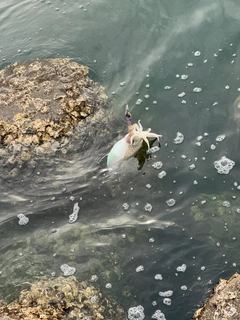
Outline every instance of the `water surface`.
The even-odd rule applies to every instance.
[[[239,269],[239,212],[240,205],[238,184],[239,168],[239,110],[233,105],[240,92],[239,71],[240,66],[239,53],[239,3],[230,0],[208,1],[119,1],[26,1],[22,2],[2,0],[0,14],[1,47],[0,62],[2,68],[16,61],[22,62],[37,58],[67,57],[90,67],[90,77],[105,86],[111,100],[114,115],[112,131],[104,140],[98,139],[84,152],[73,152],[69,157],[51,156],[47,166],[38,160],[36,168],[29,167],[19,168],[19,175],[15,177],[7,176],[5,169],[1,168],[0,214],[1,243],[0,247],[1,297],[10,301],[14,299],[26,281],[31,281],[39,275],[54,277],[62,274],[60,266],[65,263],[76,268],[76,275],[79,280],[90,279],[92,275],[98,275],[98,282],[105,294],[112,295],[126,309],[138,305],[143,305],[146,319],[150,319],[156,310],[161,310],[167,319],[190,319],[193,313],[208,295],[210,290],[220,278],[229,277]],[[134,121],[141,119],[144,128],[152,127],[152,131],[162,135],[162,148],[147,161],[141,171],[137,171],[137,161],[134,157],[125,164],[125,169],[117,175],[108,175],[105,159],[98,161],[128,130],[123,116],[126,102],[130,107]],[[235,161],[235,165],[228,175],[219,175],[213,164],[223,156]],[[76,201],[80,207],[78,220],[70,225],[68,221]],[[159,293],[172,289],[171,305],[165,305]],[[26,226],[19,226],[17,216],[21,212],[30,219]],[[180,144],[173,143],[178,131],[184,135],[184,141]],[[159,171],[151,166],[158,161],[163,161],[163,167]],[[165,202],[173,198],[177,203],[170,208]],[[162,169],[168,174],[162,179],[157,178]],[[223,141],[215,141],[219,135],[226,135]],[[146,203],[153,207],[150,212],[145,210]],[[162,280],[155,279],[155,275],[162,275]],[[105,288],[108,283],[112,285],[111,289]],[[230,205],[226,207],[224,201],[228,201]],[[196,168],[189,168],[193,163]]]

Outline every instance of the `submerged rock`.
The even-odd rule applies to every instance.
[[[70,60],[66,59],[57,58],[55,59],[49,59],[35,60],[23,63],[15,63],[7,67],[0,71],[0,150],[3,157],[8,158],[10,163],[28,161],[34,153],[38,155],[46,152],[50,149],[56,150],[62,146],[67,145],[69,136],[74,135],[74,129],[85,123],[88,118],[92,118],[97,112],[101,113],[102,109],[108,105],[108,98],[102,86],[92,80],[88,76],[88,68]],[[82,132],[82,140],[86,139]],[[16,157],[19,153],[22,156]]]
[[[240,274],[236,273],[228,280],[220,280],[214,289],[209,298],[204,304],[201,308],[196,311],[192,319],[193,320],[221,320],[225,319],[232,320],[239,319],[240,311],[240,303],[239,305],[240,297]]]
[[[68,319],[72,320],[79,319],[89,320],[94,319],[98,320],[102,319],[109,320],[115,319],[122,320],[128,319],[123,309],[112,299],[108,299],[104,297],[96,285],[93,284],[86,281],[79,283],[75,277],[72,276],[67,278],[61,277],[51,280],[49,280],[45,277],[33,284],[30,289],[21,292],[19,299],[7,305],[0,307],[0,319],[44,319],[53,320],[58,319],[63,320]]]

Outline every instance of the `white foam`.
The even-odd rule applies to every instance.
[[[78,203],[75,203],[74,205],[72,214],[69,215],[69,223],[74,223],[78,218],[78,214],[80,209],[78,205]]]
[[[128,319],[131,320],[143,320],[145,318],[144,309],[141,305],[139,305],[136,307],[129,308],[128,313]]]
[[[60,266],[61,271],[62,271],[64,276],[68,276],[72,275],[76,272],[76,268],[74,267],[70,267],[69,265],[65,264],[64,264]]]
[[[218,173],[221,174],[228,174],[235,164],[235,162],[231,160],[224,156],[219,160],[214,162],[214,166]]]
[[[178,132],[177,131],[177,135],[175,139],[174,138],[174,143],[177,144],[181,144],[184,140],[184,135],[182,133]]]
[[[153,168],[158,170],[162,168],[163,164],[161,161],[159,161],[155,162],[152,166]]]
[[[22,214],[18,214],[17,217],[19,219],[18,224],[21,225],[25,225],[29,222],[29,218],[25,216],[25,215],[21,213]]]

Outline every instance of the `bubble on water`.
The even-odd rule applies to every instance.
[[[196,180],[194,180],[193,183],[194,185],[198,185],[198,181]]]
[[[235,162],[231,160],[224,156],[219,160],[214,162],[214,166],[218,173],[221,174],[228,174],[235,164]]]
[[[166,320],[165,315],[160,311],[162,310],[156,310],[154,314],[153,314],[151,318],[153,319],[160,320]]]
[[[220,135],[216,137],[216,141],[220,142],[224,140],[226,136],[223,134],[224,135]]]
[[[96,275],[92,275],[91,277],[91,281],[94,282],[98,281],[98,276]]]
[[[166,204],[170,207],[171,207],[175,205],[176,204],[176,200],[172,198],[168,200],[167,199]]]
[[[196,51],[195,53],[194,51],[194,56],[200,56],[201,54],[201,52],[200,51]]]
[[[197,93],[202,91],[202,88],[198,87],[196,87],[193,89],[194,90],[192,91]]]
[[[183,97],[187,94],[185,92],[181,92],[183,93],[178,94],[178,97],[182,98]]]
[[[223,207],[225,207],[229,208],[230,206],[230,202],[228,201],[223,201],[222,204]]]
[[[76,272],[76,268],[74,267],[70,267],[70,266],[66,264],[62,264],[60,267],[61,271],[62,271],[64,276],[68,276],[72,275]]]
[[[187,103],[186,100],[182,100],[181,102],[182,104],[186,104]]]
[[[182,285],[184,286],[181,286],[181,290],[186,291],[187,290],[187,286],[186,285]]]
[[[90,300],[90,301],[92,304],[96,302],[98,302],[96,301],[100,298],[96,295],[93,295]]]
[[[156,146],[155,146],[153,147],[152,147],[146,151],[147,154],[151,154],[155,153],[160,150],[160,147]]]
[[[174,143],[177,144],[181,144],[184,140],[184,135],[182,133],[178,132],[177,133],[175,140],[174,138]]]
[[[136,306],[138,307],[133,307],[129,308],[128,313],[128,319],[131,320],[143,320],[145,318],[144,309],[141,305]]]
[[[226,90],[229,90],[230,88],[229,84],[228,86],[227,84],[225,87]]]
[[[164,298],[163,301],[164,304],[170,306],[172,302],[170,298]]]
[[[163,164],[161,161],[157,161],[159,162],[155,162],[152,166],[153,168],[158,170],[162,168]]]
[[[216,148],[217,147],[213,144],[211,144],[210,148],[212,149],[210,150],[215,150]]]
[[[129,204],[128,203],[124,203],[122,206],[125,211],[127,211],[129,208]]]
[[[168,291],[160,292],[159,291],[159,295],[162,297],[169,297],[173,295],[173,291],[171,290],[166,290]]]
[[[142,99],[139,98],[136,102],[136,105],[140,105],[142,103]]]
[[[183,75],[182,74],[180,78],[182,79],[180,80],[187,80],[189,76],[185,74],[184,74]]]
[[[22,214],[18,214],[17,217],[19,219],[18,224],[20,225],[24,225],[28,224],[29,220],[29,218],[25,216],[25,215],[21,213]]]
[[[186,264],[182,264],[182,265],[177,267],[176,270],[179,272],[185,272],[187,268]]]
[[[167,173],[165,172],[167,171],[162,171],[158,174],[158,178],[163,179],[161,178],[165,177]]]
[[[144,271],[144,269],[143,265],[141,265],[137,267],[136,270],[137,273],[140,272]]]
[[[165,90],[169,90],[173,87],[169,86],[165,86],[164,88]]]
[[[155,100],[152,102],[155,106],[157,103],[157,101]]]
[[[144,208],[146,210],[144,211],[151,212],[153,207],[152,206],[150,203],[147,203]]]
[[[189,167],[190,170],[196,169],[194,168],[196,167],[195,164],[191,164]]]
[[[78,218],[78,214],[80,209],[78,205],[78,202],[74,204],[73,210],[72,214],[69,215],[69,223],[74,223]]]
[[[156,280],[163,280],[163,278],[161,274],[156,274],[154,278]]]

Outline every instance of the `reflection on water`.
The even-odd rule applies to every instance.
[[[62,274],[61,265],[68,265],[80,281],[96,276],[103,292],[114,297],[124,305],[125,310],[139,305],[144,308],[145,319],[158,318],[162,312],[167,319],[189,319],[197,307],[220,277],[228,277],[234,272],[239,270],[239,228],[240,212],[238,171],[239,167],[239,113],[237,99],[239,95],[239,50],[238,41],[239,7],[237,3],[227,0],[216,5],[214,0],[200,2],[183,0],[172,3],[165,1],[136,2],[114,1],[110,4],[103,0],[80,4],[73,1],[39,1],[35,0],[17,4],[13,1],[1,1],[1,67],[13,62],[39,58],[67,56],[90,67],[92,77],[106,86],[112,101],[113,115],[109,115],[109,131],[105,131],[101,123],[87,125],[91,139],[86,149],[81,149],[75,142],[71,151],[66,155],[48,155],[46,160],[38,158],[34,166],[25,164],[21,167],[17,166],[17,176],[7,175],[7,166],[1,167],[0,226],[1,238],[0,255],[1,298],[11,300],[16,298],[25,281],[32,282],[39,274],[54,277]],[[136,157],[127,161],[120,173],[112,175],[106,169],[106,157],[99,161],[126,132],[126,125],[123,115],[126,102],[130,105],[134,122],[141,118],[143,125],[162,135],[161,148],[149,158],[143,148],[138,159],[141,170],[137,171],[138,163]],[[219,174],[213,165],[224,157],[236,163],[228,174]],[[27,224],[19,226],[19,213],[29,219]],[[69,224],[69,217],[77,210],[76,202],[79,207],[75,222]]]

